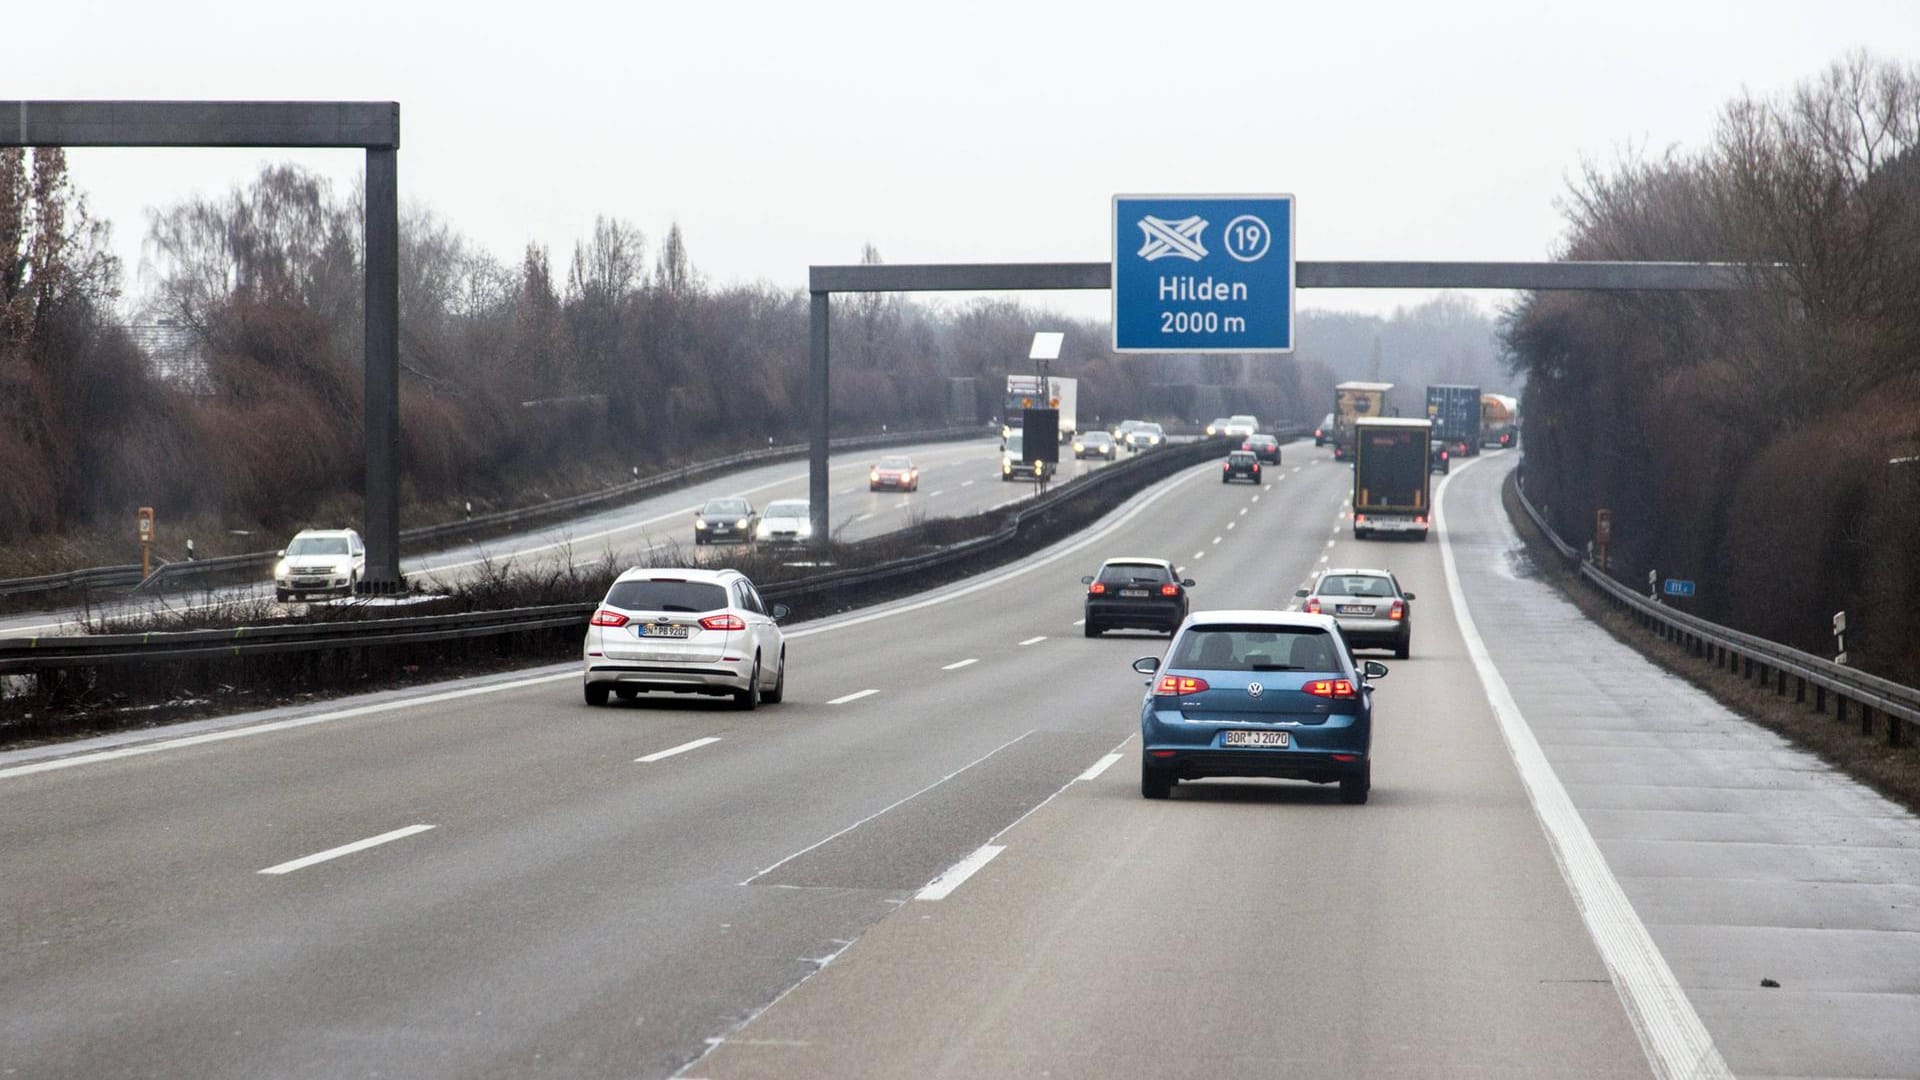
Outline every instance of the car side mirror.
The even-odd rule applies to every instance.
[[[1369,660],[1364,663],[1362,671],[1363,677],[1370,681],[1386,677],[1389,673],[1388,667],[1379,661]]]
[[[1158,658],[1149,656],[1136,659],[1131,666],[1136,672],[1150,675],[1155,673],[1159,670],[1160,662]]]
[[[1305,589],[1297,589],[1294,594],[1298,598],[1307,598],[1310,594],[1309,590]]]
[[[1402,595],[1405,600],[1411,601],[1416,599],[1416,595],[1411,592],[1404,592]]]
[[[1090,575],[1081,577],[1081,583],[1089,585],[1094,582],[1094,577]]]
[[[1191,588],[1195,587],[1196,583],[1194,579],[1188,578],[1186,579],[1182,579],[1181,583],[1184,588]]]
[[[777,621],[787,618],[791,612],[787,605],[776,604],[771,607],[770,614],[771,618]]]

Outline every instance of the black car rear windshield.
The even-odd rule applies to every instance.
[[[633,580],[615,583],[606,600],[606,605],[632,611],[698,613],[719,610],[727,607],[727,591],[719,585],[679,580]]]
[[[701,512],[704,516],[740,516],[749,513],[749,505],[745,500],[735,499],[716,499],[708,502],[703,508]]]
[[[1333,638],[1322,629],[1310,627],[1214,624],[1195,626],[1183,636],[1169,665],[1172,669],[1236,671],[1302,671],[1333,673],[1342,672]]]
[[[1245,465],[1254,463],[1257,459],[1255,454],[1250,451],[1234,451],[1229,454],[1229,461],[1238,464]]]
[[[1396,594],[1391,583],[1387,578],[1371,575],[1331,575],[1322,579],[1317,589],[1318,595],[1391,598]]]
[[[1167,567],[1151,564],[1121,564],[1104,565],[1098,577],[1100,583],[1111,586],[1117,585],[1144,584],[1159,585],[1172,581],[1172,577]]]

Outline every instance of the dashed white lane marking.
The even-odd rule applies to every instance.
[[[1211,544],[1217,545],[1222,542],[1223,536],[1217,536],[1211,539]]]
[[[1331,549],[1336,546],[1337,541],[1331,539],[1325,544],[1326,548]]]
[[[1329,557],[1323,554],[1323,555],[1319,557],[1318,562],[1323,564],[1329,562]]]
[[[978,662],[978,658],[968,658],[946,665],[944,665],[941,670],[950,671],[961,669],[974,664]]]
[[[840,705],[856,701],[877,694],[879,690],[872,688],[854,692],[835,699],[830,700],[825,704],[832,705]]]
[[[1048,639],[1046,635],[1040,635],[1022,641],[1018,643],[1021,646],[1029,646]]]
[[[1260,499],[1260,495],[1257,494],[1251,497],[1251,502],[1257,503]]]
[[[1236,526],[1237,522],[1229,522],[1226,526],[1226,530],[1233,530]]]
[[[977,481],[971,480],[966,480],[968,481],[963,481],[960,485],[961,488],[971,486]]]
[[[719,737],[704,737],[635,759],[635,763],[652,763],[712,744],[721,741]]]
[[[870,519],[873,515],[869,512],[865,513],[862,513],[856,516],[853,520],[856,522],[864,521]]]
[[[1115,752],[1104,756],[1077,777],[1078,781],[1090,781],[1095,779],[1114,764],[1121,760],[1122,754]]]
[[[416,824],[303,857],[260,870],[259,875],[282,875],[324,862],[431,830],[435,826],[426,824]]]
[[[838,493],[842,494],[850,494],[855,493],[858,489],[854,487],[850,487],[842,490]]]
[[[1074,620],[1072,625],[1079,626],[1083,626],[1085,622],[1085,618]]]
[[[1239,516],[1246,516],[1249,512],[1248,508],[1241,508],[1239,512]]]
[[[1613,977],[1612,981],[1658,1078],[1732,1078],[1731,1072],[1693,1006],[1614,875],[1489,654],[1466,602],[1446,524],[1442,497],[1452,475],[1443,478],[1434,495],[1434,530],[1439,533],[1448,593],[1460,631],[1531,802],[1592,939]],[[1474,459],[1461,467],[1460,472],[1485,459]]]
[[[928,792],[1033,734],[1032,729],[1003,743],[981,756],[914,792],[822,839],[771,864],[739,884],[747,885],[787,863],[840,837]]]
[[[1204,559],[1206,553],[1203,551],[1195,553],[1194,559],[1197,560]]]
[[[982,846],[937,877],[916,894],[915,900],[926,901],[936,901],[944,899],[975,873],[984,867],[1005,849],[1004,845],[989,845]]]
[[[1291,472],[1296,473],[1301,471],[1302,466],[1295,466],[1291,468]]]
[[[944,489],[932,491],[927,497],[930,498],[937,497],[944,494]]]

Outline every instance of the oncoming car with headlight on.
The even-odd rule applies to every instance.
[[[695,514],[695,544],[707,544],[719,542],[752,542],[757,517],[751,503],[742,497],[709,499]]]
[[[1134,661],[1133,669],[1150,677],[1142,708],[1142,796],[1152,799],[1167,799],[1177,782],[1208,777],[1262,777],[1338,784],[1343,802],[1366,803],[1370,789],[1372,681],[1387,675],[1387,666],[1370,660],[1357,669],[1331,617],[1284,611],[1232,610],[1193,613],[1179,628],[1164,659],[1148,656]]]
[[[791,500],[777,500],[766,505],[755,530],[754,537],[757,543],[775,545],[805,543],[811,539],[812,533],[809,501],[804,499]]]

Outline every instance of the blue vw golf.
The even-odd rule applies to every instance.
[[[1142,795],[1164,800],[1178,781],[1213,776],[1285,778],[1339,784],[1343,802],[1365,803],[1370,789],[1371,681],[1387,675],[1387,666],[1372,660],[1357,669],[1333,619],[1327,616],[1285,611],[1242,610],[1194,612],[1177,629],[1164,662],[1151,656],[1134,661],[1134,670],[1153,677],[1142,707]]]

